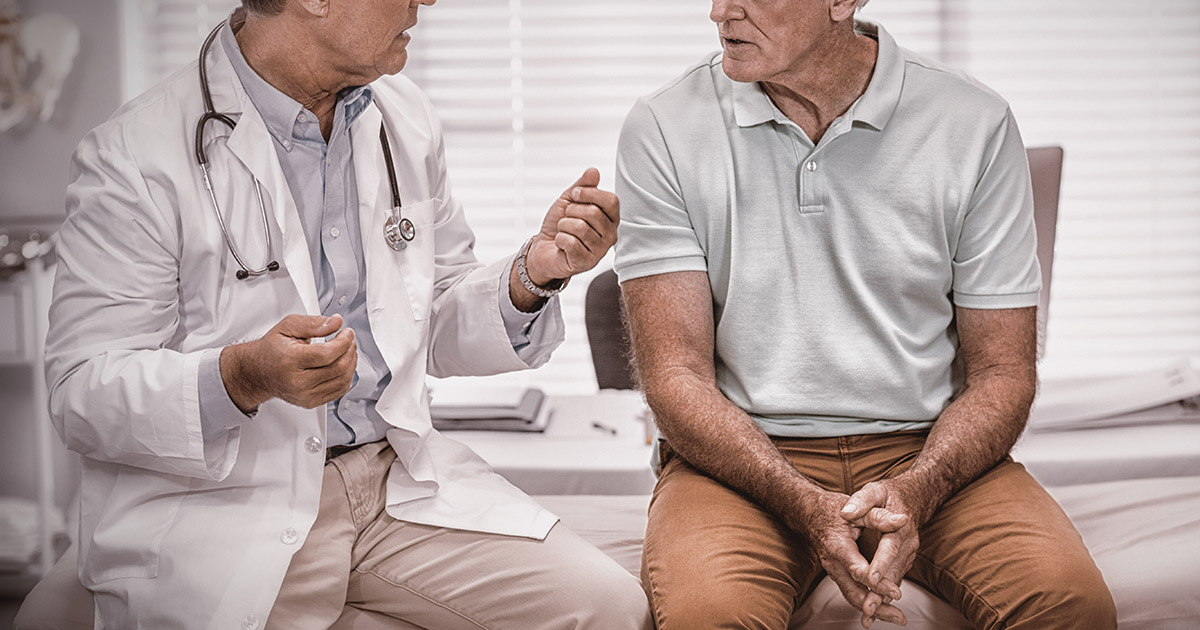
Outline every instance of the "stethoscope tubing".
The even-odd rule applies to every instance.
[[[205,109],[197,123],[194,148],[196,160],[201,170],[203,181],[227,247],[240,268],[235,274],[239,281],[279,270],[279,264],[274,258],[272,237],[260,181],[254,177],[255,190],[266,235],[267,255],[268,262],[263,268],[253,269],[248,266],[238,252],[222,215],[210,174],[210,165],[204,145],[204,132],[208,123],[214,120],[232,129],[238,124],[227,114],[216,112],[209,86],[206,63],[207,56],[213,42],[227,21],[223,21],[212,30],[201,46],[199,64],[199,78]],[[388,174],[392,201],[391,213],[384,225],[385,242],[395,251],[401,251],[415,238],[416,230],[411,220],[402,216],[402,203],[396,173],[385,124],[380,122],[380,141]]]
[[[198,119],[195,137],[195,155],[202,174],[202,178],[227,247],[240,268],[235,274],[236,278],[241,280],[262,275],[279,270],[279,264],[274,258],[273,244],[268,215],[265,205],[260,182],[254,177],[255,190],[266,237],[267,265],[254,270],[246,264],[235,247],[219,205],[211,179],[209,162],[204,147],[204,132],[208,122],[215,120],[227,126],[232,130],[236,127],[236,122],[226,114],[216,112],[213,103],[208,81],[206,63],[209,50],[220,29],[226,24],[223,20],[208,36],[201,47],[199,62],[199,74],[201,90],[206,112]]]

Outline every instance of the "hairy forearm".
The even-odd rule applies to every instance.
[[[729,401],[712,382],[682,367],[659,372],[653,380],[643,382],[643,388],[660,430],[676,453],[697,469],[744,495],[778,517],[793,530],[803,533],[806,507],[815,503],[808,498],[821,489],[797,471],[745,412]]]
[[[908,505],[914,513],[909,515],[919,524],[925,523],[943,503],[968,484],[989,470],[1007,455],[1024,429],[1034,395],[1036,379],[1032,368],[998,367],[971,378],[965,390],[941,415],[935,423],[922,450],[909,470],[895,479],[909,497]]]

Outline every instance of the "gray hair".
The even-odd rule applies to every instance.
[[[261,16],[268,16],[280,14],[286,5],[287,0],[241,0],[242,6],[250,13]]]

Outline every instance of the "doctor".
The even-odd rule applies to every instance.
[[[482,375],[540,366],[564,337],[556,294],[572,275],[592,268],[615,242],[618,202],[590,169],[552,204],[538,233],[512,258],[484,267],[473,257],[473,237],[447,180],[440,127],[426,97],[399,73],[419,6],[435,0],[248,0],[210,40],[202,59],[130,103],[82,141],[74,157],[47,348],[52,415],[66,445],[84,456],[78,576],[94,597],[96,617],[104,628],[330,628],[540,629],[649,627],[647,604],[637,580],[492,471],[474,452],[431,429],[425,376]],[[196,128],[209,106],[218,116]],[[208,183],[197,162],[208,161]]]

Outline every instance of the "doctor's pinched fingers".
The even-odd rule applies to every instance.
[[[316,369],[334,364],[339,358],[349,354],[356,354],[356,332],[350,328],[343,328],[335,337],[323,343],[310,343],[306,345],[298,345],[294,348],[299,366],[308,369]]]
[[[325,337],[334,333],[342,326],[343,321],[341,316],[337,314],[329,317],[292,314],[286,316],[272,328],[272,332],[296,339],[306,340],[317,337]]]

